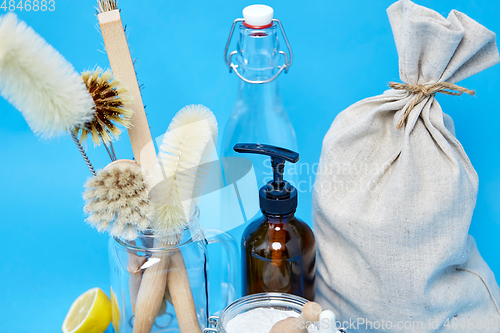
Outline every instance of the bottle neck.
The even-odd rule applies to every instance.
[[[292,219],[294,218],[295,211],[290,213],[281,215],[277,215],[267,214],[266,212],[262,211],[264,215],[265,219],[265,221],[269,224],[282,224],[286,223]]]
[[[245,79],[253,81],[262,81],[271,79],[279,70],[278,66],[280,57],[279,50],[279,44],[277,36],[277,26],[275,22],[272,26],[266,29],[252,29],[240,24],[240,32],[238,41],[237,52],[235,59],[238,66],[238,71]],[[255,84],[258,86],[262,84]]]

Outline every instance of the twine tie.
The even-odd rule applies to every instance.
[[[417,105],[429,96],[433,96],[437,93],[441,93],[449,95],[458,96],[463,95],[461,94],[466,93],[471,96],[475,96],[475,91],[457,85],[452,83],[444,82],[439,82],[431,84],[418,84],[414,85],[410,84],[405,84],[394,82],[390,82],[389,85],[392,89],[399,90],[405,90],[415,95],[416,95],[412,102],[407,108],[402,118],[397,125],[397,129],[400,129],[411,112],[415,107]]]

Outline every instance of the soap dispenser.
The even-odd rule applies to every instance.
[[[266,292],[277,292],[293,294],[313,301],[315,295],[316,245],[315,237],[312,230],[306,223],[296,218],[295,213],[297,206],[297,190],[290,183],[283,179],[286,161],[296,163],[299,158],[299,154],[290,150],[269,145],[255,144],[236,144],[233,149],[239,153],[244,153],[265,155],[270,157],[273,170],[273,179],[259,190],[259,204],[263,215],[252,221],[243,233],[242,240],[243,291],[245,295]]]

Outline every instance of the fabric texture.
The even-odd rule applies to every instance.
[[[317,300],[326,308],[332,308],[347,328],[356,332],[500,332],[500,291],[493,274],[478,252],[474,239],[468,233],[478,192],[478,176],[454,132],[453,120],[442,110],[434,95],[427,97],[412,110],[401,130],[395,127],[416,95],[405,91],[391,89],[379,96],[360,101],[339,114],[324,138],[320,163],[313,196],[313,216],[318,248]],[[431,10],[404,0],[395,3],[387,10],[397,47],[401,82],[408,84],[457,83],[498,63],[499,57],[495,34],[462,13],[452,10],[447,19]]]

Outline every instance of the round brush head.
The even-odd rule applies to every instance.
[[[101,140],[105,143],[112,141],[113,137],[118,138],[121,133],[120,126],[127,128],[131,126],[131,119],[133,111],[127,107],[132,103],[132,98],[128,93],[128,89],[122,85],[120,81],[113,77],[110,70],[103,71],[100,67],[95,69],[96,70],[83,72],[81,76],[95,104],[95,111],[93,119],[78,127],[74,128],[75,134],[80,137],[80,141],[85,141],[90,134],[95,145],[100,145]]]
[[[122,238],[126,240],[134,240],[137,236],[137,231],[143,231],[149,227],[149,220],[154,217],[154,207],[148,197],[149,193],[149,189],[142,175],[141,167],[133,161],[129,160],[119,160],[112,163],[85,184],[86,189],[84,193],[84,198],[86,202],[84,210],[89,216],[86,221],[101,232],[108,231],[113,236]]]

